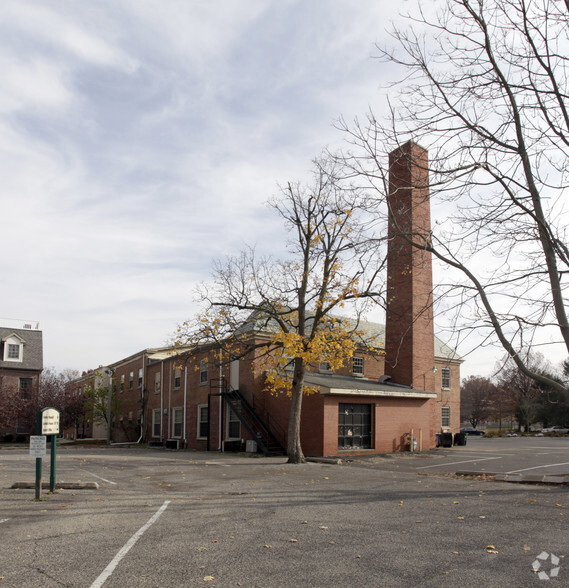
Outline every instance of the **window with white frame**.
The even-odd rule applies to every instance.
[[[180,368],[176,368],[174,372],[174,388],[178,390],[181,386],[181,370]]]
[[[441,423],[442,427],[446,428],[450,427],[450,407],[446,406],[442,407],[441,408]]]
[[[120,386],[120,391],[121,393],[124,392],[125,379],[125,375],[123,374],[121,375]]]
[[[204,384],[208,382],[208,361],[204,359],[203,358],[200,362],[200,384]]]
[[[155,375],[154,393],[158,395],[161,391],[161,381],[160,372],[156,372]]]
[[[446,367],[441,369],[441,384],[442,388],[446,389],[450,388],[450,368]]]
[[[129,375],[129,390],[132,390],[134,385],[134,373],[132,370]]]
[[[183,420],[183,408],[173,408],[173,438],[182,438]]]
[[[140,368],[138,370],[138,387],[139,389],[142,388],[143,382],[143,370],[144,369]]]
[[[363,375],[364,373],[364,358],[362,357],[353,357],[352,360],[352,374],[357,375]]]
[[[227,405],[227,435],[228,439],[239,439],[241,435],[241,423],[238,416],[231,406]]]
[[[208,404],[198,405],[197,410],[198,410],[197,437],[199,439],[206,439],[208,436],[208,420],[209,422],[208,413]]]
[[[13,335],[4,339],[4,344],[3,361],[18,362],[23,362],[23,342],[20,338],[15,335]]]
[[[159,438],[161,437],[161,409],[153,409],[152,414],[152,436]]]

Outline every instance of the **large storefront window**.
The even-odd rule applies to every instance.
[[[372,428],[371,423],[371,404],[355,404],[339,403],[339,409],[338,432],[338,449],[368,449],[372,448],[371,437]]]

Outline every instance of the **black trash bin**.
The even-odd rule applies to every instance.
[[[442,446],[445,447],[452,447],[453,445],[453,434],[451,433],[442,433]]]
[[[467,437],[465,433],[456,433],[454,439],[454,444],[460,446],[465,446],[467,443]]]

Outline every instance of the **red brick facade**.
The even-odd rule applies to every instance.
[[[355,353],[355,361],[332,374],[323,366],[314,366],[306,381],[319,386],[319,392],[303,397],[301,440],[304,454],[316,456],[358,453],[381,453],[409,450],[411,433],[420,449],[434,448],[436,433],[447,431],[457,432],[459,427],[460,359],[434,335],[432,300],[432,273],[430,253],[409,243],[428,239],[430,228],[430,210],[426,151],[410,141],[390,156],[390,209],[388,261],[388,302],[384,351],[382,339],[374,353],[363,351]],[[113,429],[113,441],[134,441],[138,437],[150,442],[201,450],[245,449],[245,441],[253,436],[233,417],[220,393],[220,386],[238,390],[255,411],[285,444],[291,400],[284,394],[276,395],[265,392],[263,366],[254,355],[238,361],[218,361],[214,349],[203,347],[177,356],[172,348],[148,350],[111,366],[120,407]]]

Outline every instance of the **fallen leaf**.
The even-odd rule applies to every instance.
[[[530,551],[531,549],[531,547],[526,544],[524,544],[523,549],[525,551]]]
[[[329,544],[331,545],[335,545],[335,542],[334,541],[330,541]]]
[[[272,545],[266,544],[265,543],[264,548],[270,549],[271,547],[272,549]]]
[[[302,524],[308,524],[308,521],[302,521]]]
[[[484,548],[488,550],[491,549],[495,549],[497,548],[493,545],[488,545]]]
[[[458,504],[461,502],[457,501],[453,501],[453,504]]]
[[[326,526],[320,526],[319,528],[322,530],[328,530],[328,527]]]
[[[219,543],[219,541],[217,540],[213,540],[212,543]]]
[[[358,559],[363,557],[361,555],[357,555],[356,557],[355,555],[355,558],[359,558]]]
[[[423,521],[421,520],[416,520],[416,523],[423,523]]]
[[[486,519],[486,516],[479,516],[480,519]]]
[[[457,555],[460,553],[456,551],[451,552],[456,555]]]
[[[496,550],[487,550],[487,553],[496,554],[500,553]]]
[[[329,478],[330,477],[325,477],[322,479],[328,480]]]
[[[298,542],[298,540],[296,539],[290,539],[289,542],[294,543]]]
[[[202,579],[206,582],[210,582],[214,580],[214,577],[212,576],[206,576]]]
[[[465,518],[464,516],[458,516],[457,519],[462,520],[466,519]]]

